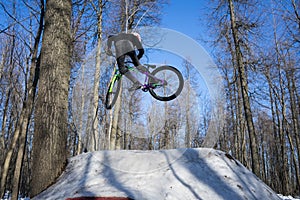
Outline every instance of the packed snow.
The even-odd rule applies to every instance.
[[[281,199],[280,197],[239,162],[223,152],[211,149],[176,149],[172,150],[152,151],[102,151],[83,154],[70,159],[69,163],[65,171],[59,179],[58,182],[33,199],[53,200],[54,199],[64,199],[74,197],[127,197],[138,200],[155,199],[168,199],[172,200],[177,199],[201,199],[205,200],[220,199]]]
[[[300,198],[295,198],[291,196],[284,196],[280,194],[279,193],[279,197],[283,200],[300,200]]]
[[[57,182],[39,195],[34,198],[34,200],[64,200],[68,198],[83,197],[126,197],[137,200],[174,200],[178,199],[183,200],[233,200],[245,199],[250,200],[254,199],[265,200],[297,200],[292,197],[286,197],[278,195],[238,161],[223,152],[211,149],[198,148],[200,149],[179,149],[155,151],[127,151],[123,150],[117,151],[103,151],[87,153],[71,158],[65,171],[60,177]]]

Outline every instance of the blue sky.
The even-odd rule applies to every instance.
[[[161,26],[165,28],[168,28],[173,29],[189,36],[195,39],[199,38],[200,30],[201,32],[200,23],[200,18],[202,14],[203,16],[203,10],[205,7],[206,2],[202,0],[190,0],[186,1],[182,0],[170,0],[170,4],[164,7],[164,13],[162,18],[162,22]]]
[[[210,6],[208,0],[168,0],[170,1],[168,5],[164,6],[163,11],[162,19],[160,27],[162,28],[166,28],[174,30],[186,35],[186,36],[190,37],[198,43],[210,54],[208,44],[203,43],[200,39],[207,39],[210,37],[206,37],[208,33],[208,27],[205,27],[205,21],[202,21],[207,19],[207,10]]]

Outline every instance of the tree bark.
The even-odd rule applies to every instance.
[[[110,140],[110,150],[115,150],[116,148],[117,136],[118,132],[119,118],[121,110],[122,94],[122,89],[123,91],[122,84],[121,85],[119,96],[114,106],[113,116],[111,122]]]
[[[189,85],[188,84],[187,90],[186,99],[186,106],[185,117],[186,125],[185,130],[186,128],[185,135],[185,147],[187,148],[191,148],[191,131],[190,114],[190,110],[192,107],[190,101],[191,89]],[[190,83],[190,67],[188,62],[187,61],[184,63],[187,71],[187,82]]]
[[[67,142],[68,120],[68,94],[70,74],[71,46],[71,33],[70,29],[72,4],[71,0],[46,0],[46,6],[44,32],[41,53],[41,64],[38,95],[36,104],[34,137],[33,142],[33,162],[32,171],[34,172],[32,178],[31,191],[30,195],[35,196],[55,182],[57,178],[63,171],[67,161]]]

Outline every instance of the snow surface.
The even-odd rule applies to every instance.
[[[291,196],[284,196],[280,194],[279,193],[279,197],[283,199],[281,200],[300,200],[299,198],[295,198]]]
[[[155,151],[127,151],[123,150],[117,151],[103,151],[87,153],[71,158],[65,171],[55,184],[39,195],[34,198],[34,200],[45,200],[64,199],[72,197],[128,197],[138,200],[177,200],[175,199],[186,200],[202,199],[205,200],[237,200],[241,199],[278,200],[282,199],[273,191],[240,163],[227,154],[223,152],[211,149],[200,148],[198,149],[179,149]]]

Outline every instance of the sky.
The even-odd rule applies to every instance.
[[[200,18],[202,14],[203,16],[203,10],[205,7],[205,1],[201,0],[190,0],[186,1],[182,0],[170,0],[170,1],[169,5],[165,6],[164,11],[164,13],[162,17],[162,25],[160,25],[164,28],[168,28],[173,29],[189,36],[195,39],[199,38],[200,30],[201,32],[200,23]]]

